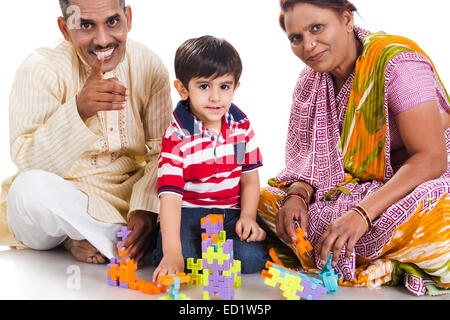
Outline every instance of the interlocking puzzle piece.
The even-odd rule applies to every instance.
[[[188,258],[187,261],[187,269],[191,270],[192,272],[187,274],[190,278],[190,280],[189,284],[201,285],[203,284],[202,277],[202,276],[199,272],[203,270],[203,268],[202,259],[197,259],[197,261],[195,264],[193,258]]]
[[[203,296],[205,300],[209,300],[217,295],[220,298],[227,300],[234,300],[234,277],[226,277],[215,274],[211,274],[209,277],[208,285],[204,287],[204,292]]]
[[[218,244],[221,245],[227,241],[226,236],[226,232],[225,230],[221,230],[219,233],[218,240]],[[232,241],[231,238],[230,240]]]
[[[122,251],[118,250],[120,251],[118,251],[119,257],[123,259],[129,252],[130,250],[133,246],[133,244],[131,244],[126,250]],[[119,245],[116,247],[119,248]]]
[[[263,270],[261,274],[265,279],[264,283],[273,287],[280,283],[279,287],[282,291],[283,297],[289,300],[299,300],[300,298],[310,300],[317,300],[321,299],[321,295],[327,293],[327,289],[321,285],[320,280],[315,279],[295,271],[273,263],[267,260],[266,265],[267,270]]]
[[[332,259],[331,252],[328,256],[328,258],[327,263],[322,267],[322,271],[319,274],[319,279],[322,280],[329,294],[330,293],[337,292],[339,288],[338,283],[339,279],[339,275],[337,274],[335,270],[332,266]]]
[[[214,260],[217,260],[218,264],[222,266],[226,260],[229,261],[231,257],[231,255],[230,254],[226,254],[223,252],[223,248],[219,247],[216,252],[213,246],[208,246],[206,254],[204,251],[202,254],[202,258],[207,260],[206,261],[207,265],[211,265],[212,265]],[[208,267],[204,265],[204,268],[209,268],[209,266]]]
[[[282,293],[284,297],[288,300],[300,300],[300,298],[297,294],[298,291],[303,291],[302,280],[302,279],[295,274],[293,273],[288,272],[284,272],[283,277],[281,277],[280,282],[280,290],[282,290]]]
[[[137,269],[137,265],[134,261],[134,259],[131,259],[126,262],[126,264],[121,264],[119,268],[119,282],[121,287],[128,288],[130,282],[134,282],[137,278],[137,274],[136,276],[135,272]]]
[[[211,235],[218,235],[221,230],[222,232],[223,228],[223,216],[221,215],[213,215],[211,214],[201,219],[201,228],[205,230],[206,234]]]
[[[136,281],[132,282],[130,282],[129,287],[129,288],[134,290],[138,290],[141,292],[148,294],[158,294],[166,291],[166,287],[152,282],[148,282],[142,279],[137,279]]]
[[[231,267],[229,270],[224,270],[223,273],[224,276],[231,276],[233,273],[234,277],[234,286],[236,287],[240,287],[241,285],[241,261],[239,260],[233,260]]]
[[[273,264],[268,261],[266,263],[266,268],[269,270],[262,270],[264,271],[260,274],[265,278],[264,283],[272,287],[276,287],[279,282],[281,271],[278,269],[272,268]]]
[[[173,274],[158,276],[158,282],[166,286],[169,285],[174,285],[176,282],[176,280],[174,279],[178,278],[179,279],[179,283],[182,284],[188,283],[190,279],[189,278],[184,272],[181,273]]]
[[[119,273],[119,265],[117,264],[112,264],[112,265],[108,267],[107,272],[108,280],[114,281],[118,281]],[[111,285],[113,285],[112,283]]]
[[[313,250],[313,248],[311,244],[307,239],[306,241],[306,237],[302,229],[301,228],[297,228],[295,231],[297,238],[296,243],[296,247],[300,253],[301,254],[305,254],[303,253],[309,252]]]
[[[120,246],[123,241],[128,237],[131,232],[131,231],[128,230],[127,226],[122,226],[120,231],[117,233],[117,237],[121,238],[121,241],[118,242],[117,246]]]
[[[275,248],[271,248],[270,250],[269,248],[269,255],[275,264],[280,265],[284,267],[283,263],[282,262],[276,254],[275,250],[273,249]]]
[[[178,290],[180,289],[180,285],[184,283],[188,283],[190,281],[190,277],[183,272],[183,273],[172,274],[160,276],[158,278],[158,282],[162,283],[164,285],[168,285],[170,289],[169,290],[169,295],[165,297],[161,297],[158,299],[163,300],[185,300],[190,299],[184,295],[179,294]]]
[[[326,295],[327,293],[327,289],[321,285],[312,282],[302,278],[302,282],[303,290],[298,290],[297,295],[301,298],[307,300],[322,300],[322,295]],[[303,276],[301,275],[299,274],[299,276]]]
[[[107,266],[107,281],[108,285],[115,286],[119,286],[118,275],[119,277],[119,262],[116,258],[112,258]]]

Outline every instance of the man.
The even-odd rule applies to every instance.
[[[19,170],[17,174],[3,182],[0,217],[0,244],[42,250],[51,249],[63,243],[77,260],[90,263],[103,263],[115,254],[116,233],[127,223],[130,234],[119,251],[133,244],[127,256],[139,262],[149,247],[151,236],[155,229],[159,202],[156,189],[157,163],[162,136],[170,121],[172,111],[168,73],[160,59],[149,48],[126,38],[132,26],[132,10],[123,0],[60,0],[63,17],[58,17],[58,25],[65,39],[54,48],[39,48],[18,69],[10,98],[10,134],[11,156]]]

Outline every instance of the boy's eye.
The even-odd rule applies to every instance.
[[[200,85],[200,89],[205,90],[209,88],[209,85],[205,84],[201,84],[203,85]]]
[[[323,27],[323,25],[321,24],[316,24],[318,25],[314,25],[312,28],[312,32],[319,32]]]
[[[229,90],[230,86],[228,85],[221,85],[221,89],[224,90]]]

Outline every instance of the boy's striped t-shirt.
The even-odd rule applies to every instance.
[[[158,191],[159,195],[166,193],[176,194],[183,198],[182,207],[229,208],[240,209],[240,178],[242,173],[248,173],[262,166],[262,157],[256,142],[254,132],[247,117],[234,103],[223,117],[221,134],[217,134],[205,128],[200,120],[190,113],[183,100],[177,106],[173,114],[171,123],[167,129],[162,141],[162,149],[159,157],[158,178]]]

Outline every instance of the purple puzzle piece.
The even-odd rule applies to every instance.
[[[224,230],[223,229],[223,223],[220,221],[219,221],[215,224],[211,224],[210,219],[209,218],[205,219],[205,224],[201,224],[201,228],[205,230],[208,235],[218,235],[220,231]]]
[[[223,283],[218,287],[216,287],[217,293],[219,297],[224,299],[227,300],[234,300],[234,288],[233,290],[234,278],[232,277],[225,277]]]
[[[217,294],[220,298],[227,300],[234,300],[234,290],[233,286],[234,280],[232,277],[222,277],[223,281],[214,282],[210,282],[208,285],[204,287],[204,291],[207,291],[210,297],[213,297]],[[215,279],[216,280],[219,278]]]
[[[207,253],[207,248],[213,244],[212,239],[210,238],[208,238],[203,241],[202,242],[201,244],[202,248],[202,252]]]
[[[297,294],[300,298],[308,300],[322,300],[322,296],[320,295],[326,295],[328,290],[324,287],[311,282],[305,279],[302,279],[301,284],[304,288],[303,291],[298,291]]]
[[[231,266],[231,261],[229,260],[225,260],[223,261],[223,265],[219,265],[217,259],[214,259],[212,264],[208,264],[207,258],[203,258],[202,261],[203,269],[206,269],[214,271],[212,272],[226,271],[230,270]]]
[[[123,241],[128,237],[131,232],[131,231],[128,230],[127,226],[122,226],[120,231],[117,233],[117,237],[121,238],[121,242],[120,240],[117,245],[120,246]]]
[[[107,275],[107,281],[108,285],[113,286],[119,286],[119,281],[116,280],[116,281],[111,280],[111,276],[109,275]]]
[[[230,257],[232,260],[233,256],[233,240],[231,239],[227,239],[222,245],[223,253],[226,254],[230,254]]]
[[[119,232],[117,234],[118,237],[121,237],[122,241],[126,239],[131,232],[131,231],[128,230],[127,226],[123,226]]]

